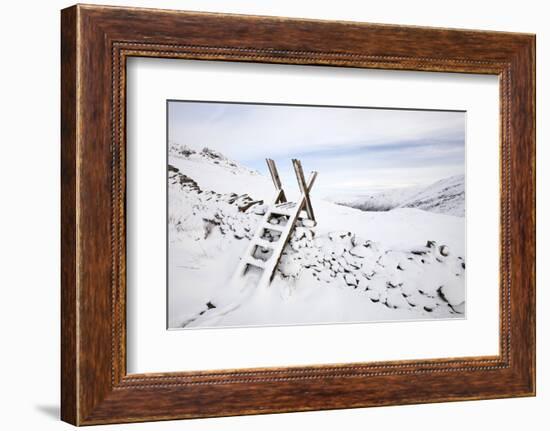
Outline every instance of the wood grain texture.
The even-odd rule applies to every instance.
[[[76,425],[356,407],[535,395],[535,182],[534,102],[535,39],[533,35],[276,18],[77,5],[62,12],[62,419]],[[125,249],[126,59],[133,56],[253,62],[494,74],[500,76],[501,134],[501,175],[500,354],[495,357],[444,358],[431,360],[257,369],[126,375],[125,338]]]
[[[77,254],[76,247],[76,140],[76,67],[77,60],[76,39],[77,30],[76,23],[76,8],[71,8],[62,15],[61,30],[61,189],[61,253],[62,257],[61,276],[61,312],[62,316],[61,335],[61,417],[66,421],[73,423],[77,422],[77,377],[78,371],[76,346],[77,340],[76,258]]]

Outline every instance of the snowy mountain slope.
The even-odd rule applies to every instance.
[[[418,187],[405,187],[401,188],[394,188],[369,194],[363,194],[353,198],[352,200],[346,200],[339,198],[336,196],[331,198],[331,200],[338,204],[358,209],[364,211],[388,211],[392,209],[397,208],[404,202],[411,198],[419,192],[422,189]]]
[[[429,186],[402,203],[400,207],[418,208],[428,211],[464,217],[465,211],[465,179],[464,175],[459,175],[440,180]]]
[[[236,162],[215,151],[206,148],[198,149],[171,143],[169,149],[169,163],[178,168],[187,175],[199,183],[203,190],[214,190],[219,193],[236,193],[240,194],[249,193],[255,195],[262,200],[274,194],[271,180],[254,171],[240,165]]]
[[[313,198],[313,205],[319,222],[315,228],[298,227],[285,251],[272,284],[264,289],[255,288],[254,273],[248,274],[239,284],[231,283],[233,273],[274,191],[270,180],[231,161],[219,154],[212,158],[209,151],[181,152],[181,146],[170,150],[169,160],[169,327],[195,327],[267,325],[464,317],[464,258],[463,219],[407,208],[384,212],[366,212]],[[268,250],[260,248],[258,257]]]
[[[392,189],[362,196],[351,201],[343,201],[335,198],[334,201],[340,204],[365,211],[386,211],[397,208],[416,208],[427,211],[461,217],[464,217],[465,209],[465,179],[464,175],[459,175],[440,180],[426,187],[411,187]]]

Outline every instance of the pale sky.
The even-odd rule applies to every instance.
[[[168,140],[199,149],[209,147],[246,166],[268,175],[265,157],[274,158],[284,183],[296,181],[291,165],[291,158],[301,159],[306,175],[312,170],[320,172],[315,187],[320,196],[349,197],[391,188],[429,184],[443,178],[465,173],[465,142],[466,112],[363,108],[319,107],[292,105],[271,105],[169,101],[168,116]]]

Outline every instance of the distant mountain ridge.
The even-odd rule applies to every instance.
[[[443,214],[464,217],[465,213],[465,175],[458,175],[440,180],[426,187],[414,187],[393,189],[367,195],[349,202],[336,200],[336,203],[365,211],[386,211],[397,208],[415,208],[427,211]]]

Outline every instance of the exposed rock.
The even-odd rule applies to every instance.
[[[265,214],[267,210],[267,205],[257,205],[253,207],[252,212],[253,214],[260,215],[265,215]]]
[[[330,232],[328,235],[329,239],[333,241],[339,242],[342,240],[347,239],[351,240],[352,235],[351,232],[347,231],[338,231],[334,232]]]
[[[354,247],[348,252],[352,255],[360,258],[364,258],[368,256],[369,252],[367,248],[363,245],[359,245]]]
[[[256,201],[250,201],[238,207],[240,212],[245,212],[252,207],[256,205],[262,205],[264,201],[263,200],[260,200]]]
[[[344,278],[345,281],[348,286],[357,287],[357,281],[354,276],[353,276],[350,274],[346,274],[345,273]]]

